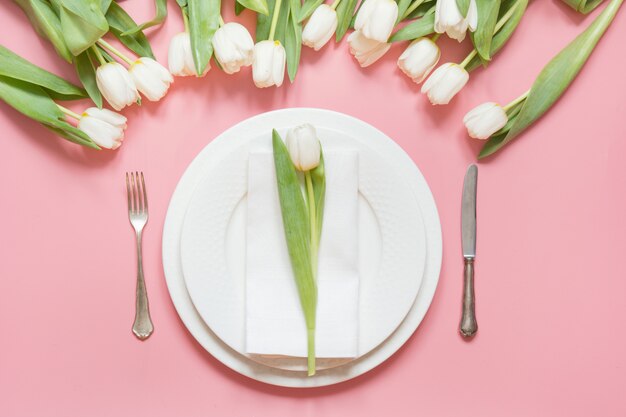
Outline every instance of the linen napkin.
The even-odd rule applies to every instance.
[[[251,149],[248,166],[246,284],[246,351],[250,354],[307,357],[307,339],[305,322],[290,262],[283,226],[272,152]],[[318,278],[318,300],[316,322],[316,357],[321,358],[349,358],[357,356],[358,342],[358,152],[350,150],[332,150],[325,153],[326,193],[322,234],[320,244]]]

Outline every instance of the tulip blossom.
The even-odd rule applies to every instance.
[[[308,171],[317,167],[320,162],[321,146],[315,128],[309,124],[304,124],[289,130],[286,137],[286,145],[292,161],[297,170],[302,171]]]
[[[286,53],[284,48],[279,41],[269,40],[258,42],[254,47],[254,57],[252,65],[253,75],[253,81],[257,87],[262,88],[273,86],[280,87],[283,83],[286,61]]]
[[[197,73],[192,53],[190,36],[188,32],[178,33],[171,39],[168,52],[168,66],[171,74],[177,76],[190,76],[197,75]],[[210,65],[207,65],[204,75],[210,70]]]
[[[100,109],[93,107],[85,110],[78,121],[78,128],[86,134],[100,147],[110,149],[116,149],[121,145],[124,138],[124,131],[127,125],[127,119],[122,115],[106,109]]]
[[[96,83],[102,95],[113,108],[118,111],[129,105],[137,101],[140,97],[135,84],[129,73],[124,66],[116,62],[105,63],[96,69]]]
[[[486,139],[504,127],[508,121],[508,117],[505,109],[496,103],[492,102],[488,102],[480,105],[468,112],[464,117],[463,121],[468,131],[470,137],[478,139]]]
[[[418,38],[411,43],[398,59],[397,64],[400,69],[416,83],[421,83],[428,75],[439,61],[440,55],[440,50],[436,43],[428,38]]]
[[[391,44],[370,39],[364,36],[358,29],[349,35],[348,40],[350,52],[357,60],[361,67],[366,67],[372,64],[382,57],[387,52],[391,46]]]
[[[476,30],[478,15],[476,0],[470,0],[469,9],[466,18],[462,15],[457,4],[456,0],[437,0],[435,11],[435,21],[434,28],[436,33],[446,33],[450,38],[458,40],[459,42],[464,41],[466,34],[468,27],[472,32]]]
[[[215,33],[212,40],[215,56],[226,74],[238,73],[241,67],[251,65],[254,58],[254,42],[250,34],[246,28],[239,23],[229,22],[220,27]]]
[[[316,8],[304,28],[302,34],[302,43],[306,46],[310,47],[317,51],[323,47],[331,38],[337,28],[338,22],[337,14],[334,8],[325,4],[323,4]]]
[[[174,80],[172,75],[166,68],[156,61],[147,57],[141,57],[134,62],[130,67],[129,71],[139,91],[150,101],[159,101],[167,92],[170,85]]]
[[[461,65],[453,63],[446,63],[436,69],[430,77],[426,81],[422,87],[421,92],[426,94],[433,105],[448,104],[451,100],[465,85],[469,79],[469,74]]]
[[[354,27],[356,31],[360,31],[365,38],[383,43],[386,43],[395,25],[398,15],[398,6],[396,2],[392,0],[364,0],[364,1],[357,14]]]

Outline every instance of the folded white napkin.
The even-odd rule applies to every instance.
[[[252,354],[307,357],[307,340],[305,323],[289,258],[282,221],[273,156],[270,152],[253,150],[249,155],[247,209],[246,318],[246,352]],[[358,155],[355,151],[336,150],[325,153],[326,177],[327,186],[323,225],[319,256],[317,321],[316,326],[316,356],[320,358],[348,358],[357,356],[358,339]]]

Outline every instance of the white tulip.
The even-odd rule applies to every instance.
[[[435,21],[434,28],[436,33],[446,33],[450,38],[458,40],[459,42],[464,41],[466,34],[468,27],[472,32],[476,30],[478,14],[477,13],[477,6],[475,0],[470,0],[469,9],[466,18],[462,15],[455,0],[437,0],[435,11]]]
[[[124,66],[116,62],[111,62],[104,64],[97,68],[96,73],[96,81],[98,88],[103,96],[112,107],[118,111],[135,102],[139,99],[139,94],[135,85],[129,73]]]
[[[178,34],[171,38],[168,53],[168,65],[170,73],[176,76],[193,76],[197,74],[191,48],[190,36],[188,32],[183,32]],[[210,70],[210,65],[207,65],[204,75]]]
[[[238,23],[230,22],[225,24],[216,31],[212,40],[215,55],[223,70],[228,74],[239,72],[241,67],[251,65],[254,57],[254,42],[248,30],[242,25]]]
[[[337,28],[338,22],[337,13],[333,8],[326,4],[323,4],[317,7],[304,27],[302,34],[302,43],[306,46],[310,47],[317,51],[323,47],[331,38]]]
[[[478,139],[486,139],[504,127],[508,121],[508,117],[506,112],[503,107],[493,102],[488,102],[480,105],[468,112],[464,117],[463,121],[468,131],[470,137]]]
[[[440,50],[436,43],[429,38],[418,38],[411,43],[399,58],[397,64],[400,69],[416,83],[421,83],[438,63],[440,56]]]
[[[350,52],[357,60],[361,67],[366,67],[372,64],[382,57],[387,52],[391,46],[391,44],[370,39],[364,36],[361,32],[357,30],[350,34],[348,38],[348,43],[350,48]]]
[[[426,94],[433,105],[448,104],[451,100],[465,85],[469,79],[469,74],[464,68],[457,64],[453,63],[446,63],[436,69],[430,77],[426,81],[422,87],[421,92]]]
[[[98,145],[103,148],[112,149],[116,149],[121,145],[124,138],[124,131],[127,126],[127,119],[122,115],[106,109],[100,109],[93,107],[85,110],[78,121],[78,128],[86,134]]]
[[[265,40],[256,44],[254,48],[254,57],[252,66],[253,74],[253,81],[257,87],[262,88],[273,86],[279,87],[282,85],[284,77],[286,60],[286,53],[284,48],[279,41]]]
[[[396,2],[392,0],[365,0],[357,14],[354,26],[356,30],[361,32],[366,38],[383,43],[387,41],[396,23],[398,15],[398,6]]]
[[[131,65],[129,71],[134,82],[140,92],[150,101],[159,101],[167,92],[171,83],[174,81],[172,74],[162,65],[153,59],[146,57],[141,57]]]
[[[304,124],[289,130],[286,137],[286,145],[292,161],[297,170],[302,171],[308,171],[318,166],[320,162],[321,146],[315,128],[309,124]]]

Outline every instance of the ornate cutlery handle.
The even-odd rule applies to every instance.
[[[462,316],[460,324],[460,331],[463,336],[470,337],[476,333],[478,329],[475,313],[474,275],[474,259],[467,259],[466,257],[464,265],[464,290],[463,299]]]
[[[137,261],[138,268],[136,290],[136,306],[135,317],[132,329],[134,334],[141,340],[147,339],[152,333],[154,328],[150,317],[147,293],[144,278],[142,256],[142,236],[141,232],[137,232]]]

